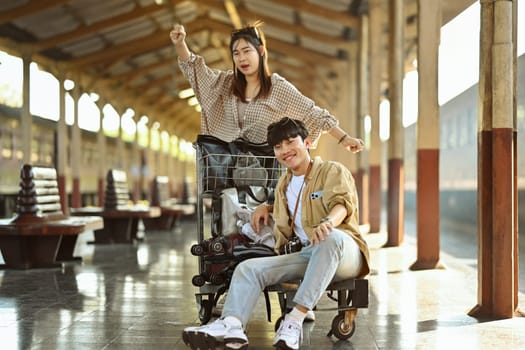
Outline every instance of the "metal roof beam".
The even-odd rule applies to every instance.
[[[141,7],[137,7],[132,11],[102,20],[89,25],[83,25],[76,29],[57,36],[41,40],[33,44],[34,50],[38,52],[45,50],[49,48],[59,46],[86,36],[121,24],[130,21],[150,15],[163,9],[164,8],[154,3],[152,5]]]
[[[323,6],[313,4],[306,1],[284,0],[274,1],[276,0],[267,0],[267,2],[273,3],[277,5],[285,5],[290,7],[298,11],[302,11],[307,12],[313,15],[323,17],[332,21],[336,21],[348,27],[355,29],[359,29],[360,22],[359,17],[351,14],[349,9],[347,13],[333,10],[327,8]]]
[[[0,13],[0,24],[2,24],[15,21],[16,19],[29,16],[41,11],[47,10],[47,9],[59,6],[68,2],[70,0],[41,0],[37,1],[30,1],[26,4],[11,9]]]

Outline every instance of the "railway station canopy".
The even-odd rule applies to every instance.
[[[188,34],[187,39],[190,49],[203,57],[212,68],[231,69],[232,63],[228,45],[232,29],[257,21],[263,20],[271,70],[282,75],[322,106],[338,97],[326,86],[338,79],[348,79],[348,75],[339,64],[355,57],[358,50],[362,17],[368,14],[370,6],[381,6],[383,15],[383,82],[387,82],[389,0],[194,0],[11,0],[0,2],[0,51],[28,59],[62,80],[72,79],[83,93],[95,93],[122,113],[129,108],[140,114],[147,114],[151,120],[159,122],[163,129],[192,141],[200,129],[199,108],[192,103],[190,87],[178,68],[175,51],[168,35],[174,23],[183,23]],[[413,63],[417,56],[417,0],[404,0],[405,28],[405,66],[407,72],[415,69]],[[476,1],[474,0],[442,0],[442,21],[444,25]]]

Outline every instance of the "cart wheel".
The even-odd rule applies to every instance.
[[[213,303],[212,300],[202,300],[201,303],[199,311],[199,320],[200,320],[202,324],[207,324],[211,318],[212,314]]]
[[[274,331],[277,332],[281,324],[284,319],[284,315],[282,316],[280,316],[276,321],[274,327]]]
[[[351,325],[347,325],[345,324],[344,315],[336,315],[333,320],[332,323],[332,331],[334,336],[341,340],[345,340],[351,337],[355,331],[355,320],[352,321]]]
[[[220,285],[224,283],[225,282],[225,278],[222,273],[218,274],[212,274],[210,278],[210,282],[215,285]]]
[[[232,244],[231,240],[229,240],[224,237],[220,240],[222,245],[222,246],[224,250],[229,250],[231,247],[231,242]]]
[[[203,255],[204,253],[204,248],[202,245],[198,244],[193,244],[195,245],[192,245],[190,250],[192,255],[199,256]]]
[[[194,275],[192,279],[192,284],[197,287],[200,287],[204,285],[206,281],[205,282],[205,278],[201,275]]]
[[[213,252],[218,253],[220,253],[224,251],[222,242],[218,241],[215,242],[214,241],[211,247]]]

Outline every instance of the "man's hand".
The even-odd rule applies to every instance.
[[[263,204],[258,206],[252,214],[251,219],[251,225],[255,232],[258,234],[260,233],[261,225],[261,220],[265,226],[269,225],[269,213],[270,215],[269,206],[264,204]]]
[[[322,241],[332,232],[333,228],[332,224],[328,221],[327,222],[323,222],[321,223],[313,229],[313,235],[312,242],[311,240],[312,245],[318,244]]]

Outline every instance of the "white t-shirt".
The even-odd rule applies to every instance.
[[[286,191],[286,195],[288,204],[288,210],[292,219],[296,204],[297,202],[297,211],[294,222],[294,230],[295,234],[299,237],[302,242],[308,241],[307,236],[303,228],[301,220],[301,215],[302,205],[301,200],[297,201],[298,196],[300,196],[301,188],[305,189],[303,185],[304,181],[304,175],[300,176],[292,176],[291,180]]]

